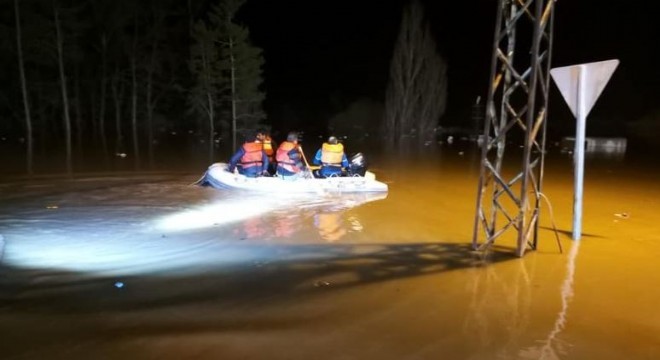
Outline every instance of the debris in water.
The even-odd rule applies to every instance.
[[[326,281],[318,281],[314,283],[315,288],[316,287],[326,287],[331,285],[331,283]]]
[[[119,289],[122,288],[123,288],[124,284],[123,282],[115,282],[114,286]]]
[[[621,219],[627,219],[631,216],[628,213],[624,212],[622,213],[615,213],[614,216]]]
[[[57,209],[60,208],[56,205],[47,205],[46,208],[49,209]]]

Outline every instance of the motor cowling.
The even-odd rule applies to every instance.
[[[366,159],[362,153],[356,153],[350,157],[349,162],[348,172],[350,176],[365,176],[367,169],[367,163]]]

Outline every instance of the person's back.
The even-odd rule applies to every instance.
[[[260,130],[257,134],[256,142],[262,144],[262,147],[268,158],[269,162],[268,170],[270,174],[275,174],[276,167],[276,163],[275,154],[276,145],[268,133],[264,130]]]
[[[287,135],[287,140],[281,143],[277,150],[276,155],[277,169],[276,171],[277,175],[286,178],[298,178],[302,172],[303,166],[301,159],[302,159],[298,145],[298,136],[296,132],[292,132]]]
[[[345,154],[343,144],[339,143],[336,137],[330,136],[327,142],[323,144],[316,154],[313,161],[315,165],[322,165],[318,173],[322,177],[342,176],[344,169],[348,168],[349,164],[348,160]]]
[[[230,160],[228,171],[233,172],[235,168],[238,168],[239,173],[248,177],[257,177],[263,174],[267,174],[267,170],[269,161],[261,143],[255,142],[254,136],[248,136],[245,143],[237,150]]]

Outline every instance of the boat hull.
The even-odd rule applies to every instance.
[[[226,170],[228,165],[224,163],[215,163],[209,167],[205,174],[196,184],[209,186],[221,189],[234,189],[273,193],[307,193],[330,192],[348,193],[357,192],[388,192],[388,185],[382,182],[376,180],[374,175],[368,172],[367,176],[343,177],[335,177],[322,179],[310,178],[301,178],[294,180],[288,180],[281,177],[265,177],[249,178],[237,173],[232,173]]]

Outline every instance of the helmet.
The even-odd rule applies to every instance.
[[[293,142],[298,141],[298,134],[299,133],[291,131],[293,132],[289,132],[287,136],[287,141],[289,142]]]
[[[328,139],[328,143],[334,145],[338,143],[338,141],[336,137],[334,136],[330,136]]]

